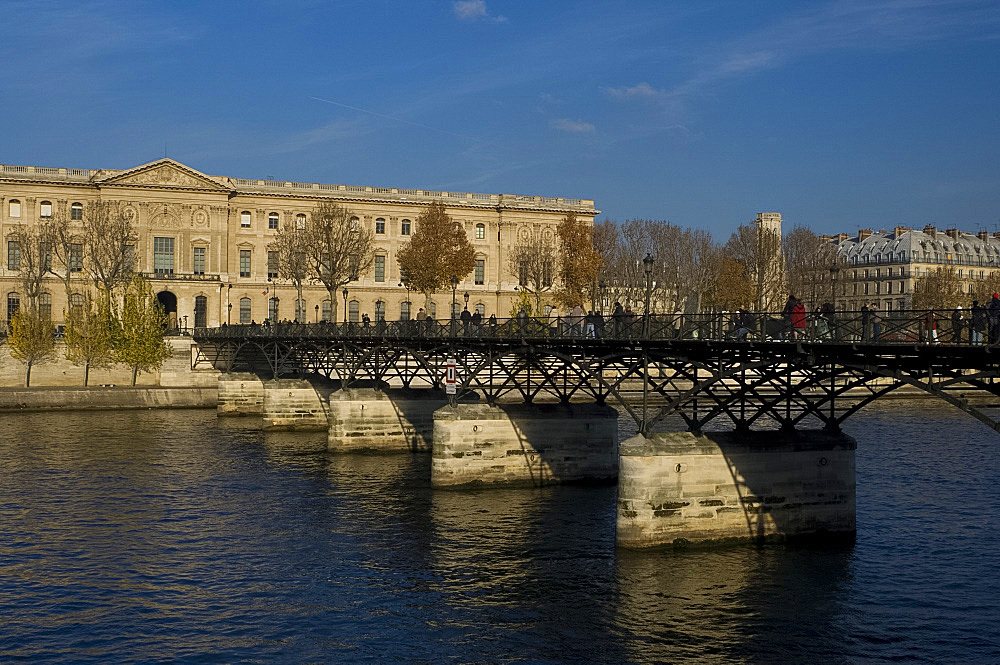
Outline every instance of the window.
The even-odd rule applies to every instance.
[[[401,222],[401,226],[400,231],[401,235],[408,236],[411,234],[411,220],[407,219],[403,219]]]
[[[374,258],[375,282],[385,282],[385,255],[376,255]]]
[[[46,271],[52,271],[52,246],[50,242],[41,242],[39,245],[39,251],[43,269]]]
[[[350,276],[350,280],[353,281],[358,279],[359,259],[359,255],[351,255],[349,258]]]
[[[900,281],[899,284],[899,288],[898,292],[901,294],[905,293],[904,282]]]
[[[240,299],[239,308],[240,324],[247,324],[251,322],[251,299],[245,296]]]
[[[279,215],[275,212],[271,212],[268,217],[268,229],[275,230],[279,228]]]
[[[21,205],[20,201],[16,199],[12,199],[9,204],[9,218],[21,218]]]
[[[40,217],[44,218],[48,218],[52,217],[52,203],[49,201],[42,201],[40,204],[39,213]]]
[[[484,285],[485,259],[475,259],[475,285]]]
[[[295,304],[295,322],[308,322],[308,318],[306,301],[303,299],[296,299]]]
[[[249,277],[251,273],[251,256],[252,250],[240,250],[240,262],[239,273],[240,277]]]
[[[194,319],[194,324],[195,328],[203,328],[207,326],[207,298],[204,296],[195,296]]]
[[[9,240],[7,244],[7,269],[14,271],[20,270],[20,249],[19,242],[14,240]]]
[[[351,300],[349,304],[348,310],[348,314],[349,322],[355,323],[359,323],[359,302],[356,300]]]
[[[432,318],[436,318],[437,316],[436,307],[436,303],[432,301],[429,305],[429,313]]]
[[[409,301],[405,301],[400,304],[400,320],[406,321],[411,319],[411,304]]]
[[[482,303],[477,303],[475,306],[475,310],[481,317],[485,317],[485,305]]]
[[[542,266],[542,286],[545,288],[552,286],[552,264],[551,260],[546,260]]]
[[[485,238],[485,225],[481,223],[476,225],[475,230],[475,237],[477,240],[481,240]]]
[[[267,275],[268,279],[274,279],[278,278],[278,262],[279,253],[276,251],[268,251],[267,256]]]
[[[82,261],[83,247],[82,243],[72,243],[69,247],[69,267],[71,272],[82,272]],[[171,246],[171,268],[170,272],[172,273],[172,244]]]
[[[82,204],[78,202],[74,202],[71,206],[71,220],[82,220],[83,216],[83,208]]]
[[[51,294],[47,293],[43,293],[39,295],[38,302],[38,310],[40,316],[47,319],[51,319]]]
[[[360,219],[356,216],[351,218],[350,223],[350,227],[351,231],[357,231],[360,226]]]
[[[376,321],[385,321],[385,302],[378,299],[375,303],[375,307],[374,312]]]
[[[452,304],[452,318],[459,318],[462,310],[462,306],[460,302],[456,301]]]
[[[271,297],[268,301],[268,317],[271,322],[276,322],[279,318],[279,306],[280,302],[279,298],[275,296],[276,297]]]
[[[321,311],[322,321],[326,322],[330,322],[332,319],[332,308],[330,300],[323,300],[321,307]]]
[[[240,222],[241,228],[249,228],[251,225],[251,213],[248,211],[242,211],[240,215]]]
[[[74,293],[69,296],[69,304],[70,314],[77,316],[82,315],[84,304],[84,298],[82,294]]]
[[[297,231],[304,231],[306,227],[306,214],[298,213],[295,218],[295,227]]]
[[[193,247],[193,274],[202,275],[205,273],[205,264],[206,248],[202,247]]]
[[[174,271],[174,238],[170,237],[154,237],[153,250],[154,248],[154,273],[158,275],[172,275]]]
[[[377,218],[375,224],[375,234],[385,234],[385,218]]]
[[[12,292],[7,295],[7,322],[8,326],[19,309],[20,303],[19,293]]]
[[[135,259],[135,246],[132,244],[127,244],[125,247],[125,264],[129,270],[134,270],[136,262]]]
[[[893,284],[890,280],[886,286],[888,295],[893,293]]]

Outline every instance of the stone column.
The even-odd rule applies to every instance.
[[[616,544],[627,548],[706,546],[745,541],[756,542],[811,536],[832,536],[852,541],[855,534],[855,442],[850,436],[822,431],[803,431],[788,433],[771,432],[694,434],[689,432],[655,434],[648,438],[638,435],[621,443]]]
[[[218,402],[217,411],[219,416],[260,416],[263,412],[264,391],[261,379],[254,374],[244,373],[221,374],[218,379]]]
[[[447,403],[446,395],[442,391],[394,388],[380,390],[362,388],[335,391],[329,395],[329,450],[339,452],[429,452],[431,448],[435,411]]]
[[[329,425],[325,403],[326,399],[325,391],[319,389],[308,381],[296,379],[280,379],[263,382],[263,429],[271,430],[323,431],[327,429]]]
[[[552,405],[510,405],[460,404],[456,407],[446,406],[435,412],[431,482],[436,487],[487,485],[537,486],[578,481],[612,480],[617,476],[618,430],[618,414],[612,407],[592,404]]]

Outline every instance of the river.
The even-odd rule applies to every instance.
[[[322,434],[261,433],[246,419],[219,420],[213,411],[172,411],[0,414],[0,663],[311,663],[635,663],[1000,662],[1000,453],[1000,435],[944,405],[928,401],[884,400],[856,415],[845,429],[857,438],[858,534],[856,546],[839,549],[778,545],[688,552],[615,550],[615,487],[567,487],[434,492],[429,485],[429,455],[330,455]]]

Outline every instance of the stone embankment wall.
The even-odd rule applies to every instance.
[[[749,540],[755,541],[834,533],[850,539],[855,534],[855,442],[850,436],[819,431],[801,431],[786,435],[778,432],[692,434],[688,432],[635,436],[621,443],[617,537],[619,546],[635,548],[662,546],[702,546]]]
[[[456,407],[446,406],[435,412],[434,421],[431,481],[435,487],[451,487],[472,485],[522,485],[531,486],[589,480],[612,480],[618,475],[618,413],[610,407],[592,404],[508,405],[460,404]]]
[[[118,387],[112,388],[88,387],[56,388],[0,389],[0,411],[96,410],[136,409],[151,408],[213,408],[217,400],[217,390],[213,388]]]

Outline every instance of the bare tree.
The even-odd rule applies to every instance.
[[[85,249],[84,266],[92,281],[107,293],[112,294],[120,287],[127,285],[134,275],[136,262],[135,249],[137,234],[127,208],[120,201],[95,201],[88,204],[84,211],[83,226],[83,241]],[[73,261],[72,257],[67,256],[68,261]]]
[[[824,300],[832,300],[832,282],[829,269],[836,263],[836,246],[831,242],[820,238],[808,228],[796,225],[783,239],[783,251],[785,259],[787,287],[789,292],[794,294],[810,308],[820,306]]]
[[[333,202],[323,202],[315,207],[305,229],[305,244],[311,275],[326,287],[331,305],[331,316],[333,321],[337,321],[337,290],[370,269],[374,260],[374,233],[369,229],[365,229],[351,211]]]
[[[52,217],[48,225],[53,259],[50,272],[62,281],[66,297],[67,303],[74,292],[72,283],[74,273],[82,273],[84,239],[82,224],[74,224],[61,211]]]
[[[267,246],[269,251],[275,252],[277,260],[276,268],[279,278],[291,282],[297,291],[297,303],[303,300],[302,294],[303,285],[310,275],[310,264],[308,248],[308,235],[306,229],[299,229],[294,221],[286,220],[271,243]],[[336,297],[331,297],[331,308],[336,304]],[[333,320],[337,320],[334,314]]]
[[[781,252],[781,238],[778,233],[763,227],[741,224],[731,236],[724,249],[726,256],[739,262],[743,265],[753,283],[757,310],[761,312],[776,311],[780,309],[784,301],[783,286],[783,274]]]
[[[43,290],[43,282],[51,266],[51,246],[47,227],[18,224],[8,236],[8,242],[16,243],[18,255],[18,279],[29,309],[33,312],[37,311],[39,297]]]
[[[961,281],[958,279],[956,269],[950,266],[944,266],[932,271],[915,282],[912,305],[914,309],[952,309],[963,303],[964,297],[961,291]]]
[[[552,289],[555,260],[554,248],[552,242],[544,239],[539,229],[535,229],[535,233],[527,238],[522,239],[513,247],[508,255],[509,265],[512,274],[517,275],[519,288],[533,299],[533,311],[537,313],[540,309],[542,294]]]

